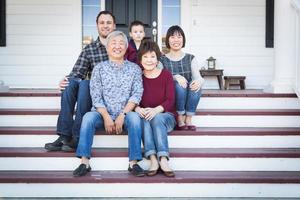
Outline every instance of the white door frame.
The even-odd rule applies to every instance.
[[[162,23],[160,23],[162,20],[162,0],[157,0],[157,6],[158,4],[157,9],[158,9],[157,12],[157,25],[158,23],[157,28],[157,32],[158,30],[157,35],[158,40],[157,42],[161,50],[162,48],[162,39],[161,41],[162,35]],[[100,0],[100,3],[101,11],[105,10],[105,0]]]

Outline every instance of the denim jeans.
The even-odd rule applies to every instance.
[[[91,158],[91,150],[93,142],[94,135],[97,130],[104,130],[104,123],[103,118],[100,113],[95,111],[91,111],[84,115],[80,131],[80,135],[79,142],[76,153],[76,157],[84,157]],[[141,140],[142,136],[141,124],[141,120],[138,114],[134,112],[128,112],[125,117],[124,123],[124,127],[128,134],[128,142],[129,146],[128,148],[129,160],[142,160]]]
[[[195,115],[196,109],[200,99],[201,94],[201,90],[200,90],[196,92],[191,90],[189,87],[185,88],[181,87],[175,80],[176,101],[176,105],[177,113],[181,115],[183,115],[185,114],[190,116]],[[189,82],[188,85],[190,84]]]
[[[91,110],[92,102],[89,90],[89,80],[73,79],[69,79],[69,84],[62,93],[61,98],[61,108],[58,119],[57,124],[57,134],[75,138],[79,139],[78,138],[81,124],[84,114]],[[73,119],[75,109],[75,105],[77,101],[75,119]]]
[[[176,121],[174,115],[170,113],[166,112],[167,113],[158,113],[152,120],[148,121],[144,119],[142,119],[143,125],[143,139],[144,143],[145,157],[149,157],[151,155],[156,154],[158,158],[158,159],[162,156],[169,157],[168,137],[168,132],[172,131],[176,124]]]

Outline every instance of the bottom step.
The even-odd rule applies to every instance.
[[[259,197],[288,198],[300,198],[300,172],[248,172],[226,171],[219,172],[211,171],[195,171],[176,172],[176,178],[167,178],[160,174],[153,177],[134,177],[126,171],[95,171],[84,177],[78,177],[74,178],[71,171],[49,171],[45,172],[33,171],[0,171],[0,195],[4,197]]]

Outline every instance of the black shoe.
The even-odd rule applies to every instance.
[[[61,148],[62,151],[69,152],[75,152],[77,148],[78,143],[78,139],[74,139],[74,137],[72,140],[66,143],[63,143],[62,147]]]
[[[61,149],[63,145],[63,144],[68,142],[68,137],[64,136],[62,136],[62,135],[58,137],[58,139],[51,143],[46,143],[44,147],[47,151],[61,151]]]
[[[80,164],[78,168],[76,168],[73,172],[73,176],[77,177],[86,175],[87,173],[91,171],[91,167],[89,166],[88,168],[87,165],[83,164]]]
[[[129,164],[128,170],[131,174],[138,177],[142,177],[145,176],[146,172],[137,164],[134,164],[131,169],[130,165]]]

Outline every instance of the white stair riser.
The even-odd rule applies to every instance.
[[[300,171],[300,158],[183,158],[170,157],[170,165],[173,170],[207,171]],[[80,159],[76,158],[74,153],[74,157],[0,157],[0,164],[1,162],[0,170],[36,170],[40,171],[47,170],[74,170],[80,163]],[[91,162],[91,166],[93,170],[126,170],[128,166],[128,157],[92,157]],[[141,166],[145,169],[149,169],[149,161],[146,160],[141,161]]]
[[[0,192],[2,197],[53,197],[102,197],[115,197],[113,198],[122,197],[135,197],[139,198],[146,197],[185,197],[183,198],[192,197],[241,197],[243,198],[248,197],[265,198],[263,197],[280,198],[284,197],[287,198],[296,198],[300,196],[300,189],[299,191],[300,184],[267,184],[219,183],[153,183],[82,183],[78,184],[74,183],[73,184],[67,183],[56,184],[52,183],[37,184],[17,183],[19,184],[0,183]]]
[[[300,136],[232,136],[179,136],[173,135],[168,137],[169,143],[169,148],[300,148]],[[45,143],[51,142],[57,139],[57,135],[0,135],[0,147],[44,147]],[[96,135],[94,138],[93,147],[100,148],[128,148],[128,135],[122,135],[119,136],[115,135]]]
[[[216,115],[216,116],[211,115],[209,116],[194,116],[192,119],[192,123],[198,127],[300,127],[300,116],[260,116],[262,115],[254,116],[237,116],[239,115],[231,116],[220,116]]]
[[[216,97],[202,97],[198,105],[198,109],[300,109],[300,99],[296,98],[244,98]]]
[[[300,109],[300,100],[297,98],[257,98],[221,97],[201,97],[198,107],[200,109]],[[29,108],[42,109],[60,109],[60,97],[0,97],[0,108],[24,108],[31,109]]]
[[[6,197],[74,197],[103,197],[128,197],[132,198],[135,197],[139,198],[146,197],[185,197],[183,198],[192,197],[241,197],[243,198],[248,197],[265,198],[263,197],[283,198],[281,197],[290,198],[296,198],[300,196],[300,189],[299,191],[300,184],[265,184],[221,183],[179,183],[181,184],[173,183],[96,183],[82,183],[78,184],[74,183],[73,184],[67,183],[55,184],[51,183],[45,184],[29,184],[25,183],[13,184],[2,183],[0,186],[0,190],[1,196]]]
[[[198,127],[300,127],[300,116],[237,116],[239,115],[231,116],[209,115],[203,116],[194,116],[191,121]],[[0,127],[4,127],[6,126],[10,127],[21,126],[34,126],[38,127],[45,126],[56,126],[57,120],[57,116],[53,115],[0,115]]]
[[[15,108],[24,109],[59,109],[60,107],[60,101],[61,101],[60,97],[0,97],[0,108],[3,109],[11,109]]]

